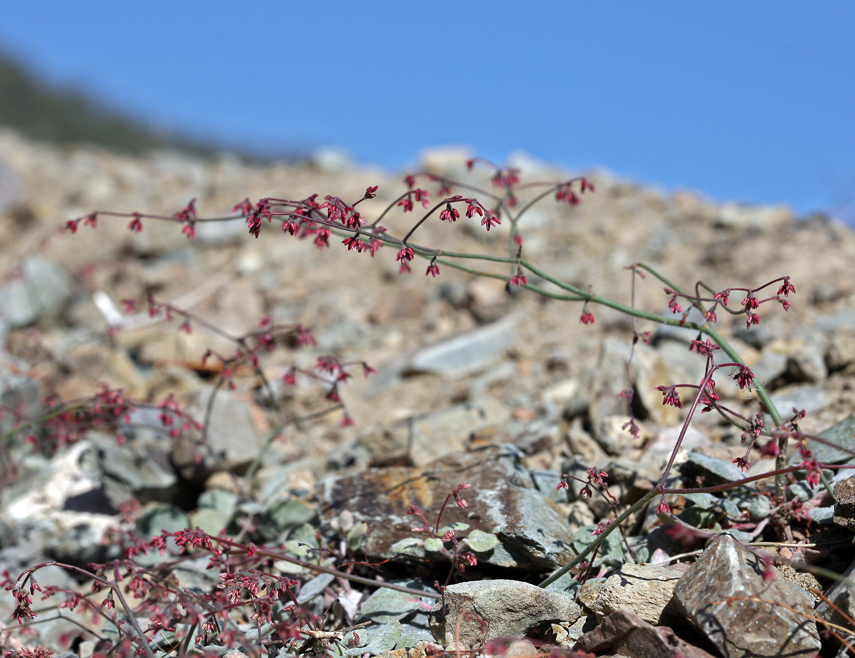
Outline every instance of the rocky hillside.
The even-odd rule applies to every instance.
[[[652,338],[635,346],[630,372],[639,439],[623,431],[629,409],[617,395],[626,388],[633,323],[615,310],[592,305],[594,324],[580,324],[581,303],[552,299],[444,266],[439,277],[424,276],[427,261],[415,261],[412,274],[400,274],[393,247],[382,247],[374,256],[349,252],[333,237],[324,251],[265,222],[255,240],[242,220],[198,225],[191,241],[176,223],[144,219],[142,232],[128,231],[128,217],[99,216],[97,229],[64,230],[65,221],[99,210],[172,216],[195,198],[200,217],[226,217],[243,198],[301,199],[332,194],[352,203],[377,184],[377,197],[358,206],[369,224],[406,189],[403,172],[387,172],[329,158],[298,164],[249,165],[227,154],[205,159],[162,149],[135,158],[96,148],[33,142],[8,129],[0,131],[0,377],[3,381],[1,432],[45,412],[45,397],[70,404],[119,388],[138,405],[118,445],[114,432],[82,428],[54,455],[37,455],[13,433],[1,447],[0,571],[18,572],[38,559],[58,558],[79,564],[118,556],[109,529],[128,522],[140,536],[197,525],[215,536],[224,527],[245,540],[317,544],[313,528],[321,528],[372,561],[392,559],[384,578],[403,577],[397,561],[407,556],[435,580],[435,556],[404,551],[399,544],[413,533],[407,505],[415,503],[434,514],[452,488],[465,480],[471,510],[451,509],[445,521],[464,521],[500,542],[480,552],[475,576],[537,582],[581,551],[579,541],[612,513],[603,498],[582,496],[581,484],[557,491],[562,473],[584,476],[591,466],[610,473],[609,483],[624,509],[655,486],[688,409],[665,405],[658,386],[701,381],[705,360],[687,349],[696,333],[640,320],[636,328]],[[762,305],[757,327],[719,312],[719,331],[734,345],[782,411],[805,410],[800,429],[816,434],[846,419],[855,405],[855,234],[827,217],[796,218],[784,208],[712,203],[694,191],[665,196],[657,190],[596,171],[586,173],[597,189],[575,206],[544,199],[521,219],[526,259],[553,277],[629,305],[633,263],[645,263],[688,292],[701,280],[713,290],[754,287],[786,275],[797,289],[788,312],[775,302]],[[731,462],[744,453],[739,431],[712,412],[694,419],[678,461],[685,486],[742,476]],[[317,344],[299,346],[294,339],[262,358],[259,372],[244,366],[233,374],[234,391],[216,386],[224,366],[215,356],[235,353],[235,344],[224,337],[252,333],[266,315],[276,324],[311,328]],[[413,237],[418,244],[455,252],[508,255],[508,221],[487,233],[475,218],[446,223],[433,216]],[[654,506],[630,523],[638,556],[622,556],[620,541],[594,571],[601,576],[625,562],[651,562],[691,551],[664,541]],[[359,369],[338,391],[347,409],[307,419],[330,406],[327,386],[306,376],[286,387],[288,368],[311,372],[323,355],[370,365],[377,372],[366,378]],[[763,484],[741,508],[726,508],[706,529],[742,528],[741,540],[761,539],[771,513]],[[489,188],[491,172],[467,171],[465,149],[432,149],[422,154],[421,171]],[[193,440],[170,439],[159,420],[165,399],[198,420],[210,413],[205,439],[213,450],[201,457]],[[806,516],[788,530],[791,545],[832,529],[829,497],[801,483]],[[574,637],[557,638],[568,648],[615,610],[588,589]],[[670,296],[651,275],[635,283],[635,307],[667,316]],[[149,317],[144,302],[132,309],[121,301],[150,296],[193,314],[190,333],[181,330],[181,315],[171,322]],[[507,165],[518,168],[524,181],[565,181],[570,175],[520,154]],[[725,402],[750,416],[760,412],[756,399],[723,376],[716,390]],[[426,619],[395,617],[414,640],[382,647],[405,649],[432,637]],[[701,577],[680,579],[682,616],[692,617]],[[42,644],[60,651],[61,620],[35,627]],[[321,613],[339,588],[331,579],[304,603]],[[414,221],[394,208],[382,221],[399,238]],[[360,594],[342,622],[372,617]],[[843,571],[851,554],[823,552],[828,567]],[[748,475],[769,471],[774,462],[757,454]],[[699,499],[673,500],[673,509],[706,510]],[[557,293],[559,288],[529,273],[527,282]],[[202,567],[191,578],[194,587],[211,587]],[[478,268],[507,277],[503,264],[475,264]],[[36,442],[51,442],[50,429],[32,429]],[[92,639],[72,645],[82,657],[93,650]],[[713,652],[717,639],[688,639]],[[0,598],[0,622],[15,603]],[[266,441],[279,427],[288,418],[281,441]],[[350,532],[364,522],[369,533],[360,539]],[[59,570],[55,576],[66,587],[77,586]],[[399,494],[403,482],[424,482]],[[375,614],[378,629],[392,621]]]

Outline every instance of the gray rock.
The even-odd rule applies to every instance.
[[[802,502],[806,502],[812,498],[821,487],[812,487],[805,481],[799,481],[787,486],[786,493],[787,500],[799,499]]]
[[[3,213],[25,203],[27,196],[27,191],[24,183],[19,175],[14,170],[0,162],[0,213]]]
[[[87,436],[90,447],[81,456],[81,465],[90,475],[101,483],[105,495],[115,509],[122,503],[134,497],[141,503],[152,501],[168,502],[174,498],[178,491],[178,478],[170,462],[168,452],[154,434],[138,431],[134,438],[119,446],[113,436],[91,431]]]
[[[575,622],[581,615],[581,608],[569,598],[559,593],[551,592],[527,583],[510,580],[464,582],[448,586],[444,593],[444,602],[435,606],[431,612],[430,627],[435,639],[446,646],[477,647],[492,639],[502,637],[521,637],[543,622]]]
[[[416,598],[412,595],[386,588],[379,588],[367,598],[359,610],[364,617],[377,624],[389,623],[395,620],[401,620],[415,612],[426,610],[425,606],[430,607],[435,603],[435,598],[429,597]],[[436,595],[436,591],[431,588],[425,588],[421,581],[414,579],[389,581],[395,584],[415,589],[424,589]]]
[[[136,526],[135,530],[138,536],[148,538],[158,535],[163,531],[172,532],[183,530],[189,527],[189,520],[185,512],[172,505],[160,503],[151,503],[144,508],[136,520]]]
[[[813,507],[809,509],[809,515],[812,520],[822,525],[832,524],[834,517],[834,506],[828,506],[826,507]]]
[[[60,265],[46,260],[38,256],[32,256],[24,259],[21,265],[21,273],[19,278],[11,280],[0,288],[0,317],[10,327],[17,328],[30,325],[43,316],[54,316],[61,311],[68,299],[70,290],[70,281],[66,270]]]
[[[831,336],[826,350],[825,357],[826,363],[829,369],[833,371],[841,370],[845,368],[855,361],[855,333],[853,333],[851,327],[854,325],[850,325],[846,328],[838,331]]]
[[[466,163],[473,155],[471,147],[460,145],[449,145],[445,146],[436,146],[423,149],[419,154],[420,165],[423,170],[437,175],[454,176],[465,175],[467,170]]]
[[[280,532],[314,520],[318,514],[314,505],[310,505],[299,498],[291,496],[279,499],[274,501],[265,512],[263,519],[266,526]]]
[[[669,628],[656,628],[628,610],[618,610],[610,615],[595,629],[581,636],[575,645],[574,650],[602,655],[606,653],[633,658],[675,657],[679,655],[683,658],[713,658],[711,654],[682,640]]]
[[[627,400],[618,398],[619,394],[630,386],[626,376],[626,364],[629,357],[630,347],[627,341],[609,337],[603,341],[596,364],[587,371],[577,392],[572,407],[587,408],[591,426],[595,438],[603,448],[612,454],[619,454],[619,448],[610,437],[603,436],[602,431],[609,425],[604,421],[610,416],[622,416],[627,414],[628,410]]]
[[[855,562],[853,562],[842,575],[845,580],[834,584],[825,594],[830,604],[824,601],[817,605],[816,612],[818,616],[832,623],[848,626],[848,620],[843,616],[845,615],[852,619],[855,614],[855,580],[852,579],[852,575],[855,570]]]
[[[14,413],[5,413],[0,416],[0,434],[4,434],[14,427],[19,417],[36,417],[43,408],[42,397],[42,386],[36,378],[27,375],[30,369],[26,363],[7,354],[0,352],[0,408],[7,410],[14,410]],[[22,433],[16,436],[21,440],[26,436]],[[13,437],[12,444],[17,441]]]
[[[821,387],[810,384],[787,386],[771,395],[772,402],[783,417],[792,416],[793,408],[803,410],[809,415],[815,414],[828,406],[832,402],[829,393]]]
[[[762,353],[759,360],[751,367],[752,371],[758,380],[764,382],[771,382],[786,373],[788,369],[788,359],[787,354],[770,349],[765,349]]]
[[[360,638],[365,644],[361,646],[353,647],[345,650],[344,656],[363,656],[366,654],[377,656],[385,654],[391,651],[396,646],[400,639],[403,632],[402,626],[398,620],[394,620],[389,623],[370,627],[361,631]]]
[[[827,377],[828,373],[824,354],[825,350],[821,341],[817,341],[815,335],[812,340],[804,340],[797,349],[788,356],[788,370],[792,377],[799,381],[814,382],[821,382]]]
[[[719,535],[680,580],[674,591],[675,606],[726,656],[794,656],[812,657],[821,649],[816,624],[808,618],[813,613],[812,602],[805,592],[782,577],[776,577],[771,582],[764,580],[765,566],[761,560],[727,535]],[[798,613],[782,606],[794,608]]]
[[[557,488],[562,480],[562,475],[555,471],[533,471],[530,472],[534,485],[538,491],[555,503],[564,503],[568,502],[568,496],[566,490]]]
[[[629,610],[645,621],[651,624],[659,624],[662,614],[672,597],[673,591],[683,571],[650,564],[625,564],[616,572],[607,578],[600,588],[593,609],[600,621],[619,609]]]
[[[317,167],[320,171],[327,173],[340,173],[352,166],[352,159],[350,154],[346,149],[336,146],[325,146],[317,148],[312,154],[311,159],[313,165]]]
[[[642,459],[649,464],[654,464],[668,458],[672,453],[682,430],[681,424],[659,431],[652,440],[648,442]],[[683,437],[681,448],[690,451],[710,444],[710,439],[703,433],[694,427],[689,425]]]
[[[207,429],[206,446],[202,448],[201,461],[197,460],[197,447],[195,442],[182,437],[178,439],[172,452],[173,461],[185,478],[203,480],[218,470],[230,470],[240,474],[247,468],[258,455],[263,445],[263,437],[258,433],[248,404],[236,398],[231,391],[221,389],[217,392]],[[214,391],[214,387],[202,386],[197,394],[196,400],[188,407],[187,412],[200,423],[204,422],[207,404]]]
[[[195,241],[208,245],[215,246],[222,246],[226,245],[237,244],[247,239],[247,231],[246,224],[241,221],[218,221],[214,222],[202,222],[195,225],[196,234]]]
[[[855,414],[851,414],[841,421],[819,433],[819,437],[851,451],[855,451]],[[815,458],[822,463],[840,464],[855,461],[855,455],[832,446],[809,439],[807,444]],[[803,460],[797,451],[790,460],[791,465],[795,465]]]
[[[459,377],[472,374],[485,368],[502,355],[517,342],[518,336],[515,326],[520,317],[510,316],[501,321],[479,328],[420,350],[410,359],[404,371],[419,373],[432,373],[452,377]]]
[[[689,476],[702,475],[707,478],[710,484],[722,484],[728,482],[733,482],[741,480],[746,477],[743,473],[735,464],[718,459],[696,452],[689,452],[687,461],[681,466],[681,472]]]
[[[788,206],[773,206],[749,205],[734,203],[726,203],[720,206],[718,217],[714,222],[715,226],[740,229],[752,228],[757,229],[769,229],[786,224],[792,221],[792,213]]]

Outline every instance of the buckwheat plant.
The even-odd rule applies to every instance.
[[[350,252],[375,256],[383,246],[393,247],[400,274],[411,274],[416,257],[426,260],[425,276],[436,278],[444,267],[505,281],[508,291],[519,288],[555,299],[581,303],[580,322],[587,325],[596,323],[593,308],[599,305],[614,309],[635,318],[680,327],[698,334],[691,348],[707,358],[707,371],[701,383],[681,383],[661,387],[665,404],[683,407],[678,388],[696,391],[675,455],[695,408],[721,413],[752,437],[744,458],[735,461],[745,468],[753,445],[762,436],[775,440],[778,448],[763,447],[776,454],[776,494],[782,500],[785,480],[785,449],[790,438],[803,442],[808,437],[798,432],[795,420],[782,418],[765,389],[732,346],[716,330],[719,313],[744,317],[748,329],[760,323],[760,308],[773,302],[787,311],[791,306],[790,295],[797,291],[787,274],[753,287],[731,287],[716,291],[701,281],[694,284],[695,294],[689,294],[645,263],[631,263],[633,302],[629,306],[595,293],[592,286],[585,289],[566,283],[526,260],[521,220],[529,209],[551,196],[558,203],[576,207],[587,193],[595,193],[595,186],[584,175],[559,182],[522,182],[519,170],[501,167],[481,157],[466,162],[468,170],[482,166],[490,169],[492,189],[483,189],[471,183],[421,171],[404,177],[405,189],[369,224],[356,207],[377,197],[378,185],[369,185],[361,197],[350,202],[333,195],[315,195],[299,200],[277,198],[245,199],[232,208],[236,215],[200,219],[194,199],[172,216],[97,211],[65,223],[68,230],[75,234],[81,225],[95,228],[99,217],[129,218],[128,228],[136,233],[144,229],[142,219],[176,223],[182,233],[192,240],[199,222],[243,220],[252,236],[259,239],[265,227],[276,225],[283,234],[311,240],[318,249],[325,250],[336,240]],[[414,237],[419,228],[432,218],[451,224],[462,218],[478,221],[486,232],[506,221],[510,226],[507,256],[453,252],[415,243]],[[755,391],[774,425],[767,427],[757,417],[750,419],[718,404],[714,376],[724,369],[742,389]],[[649,274],[663,283],[670,311],[682,317],[670,317],[634,308],[636,280]],[[415,214],[418,208],[423,212],[399,238],[385,222],[394,210]],[[507,272],[499,274],[463,264],[467,261],[484,261],[503,264]],[[559,294],[527,279],[532,275],[561,289]],[[688,320],[690,308],[699,309],[706,322],[700,323]],[[815,478],[817,468],[807,455],[801,467]],[[632,344],[649,339],[649,332],[640,333],[633,328]],[[730,361],[716,364],[711,352],[720,349]],[[632,388],[622,392],[631,416]],[[638,428],[632,420],[625,429],[638,436]],[[732,296],[744,297],[738,305],[729,303]]]
[[[129,231],[141,232],[149,221],[170,222],[190,241],[202,222],[242,221],[253,239],[305,239],[322,251],[335,247],[355,257],[393,258],[401,276],[422,272],[432,280],[455,270],[504,281],[508,293],[523,291],[575,304],[580,324],[595,325],[598,306],[613,309],[633,318],[631,347],[651,334],[636,330],[637,319],[682,328],[694,335],[690,348],[706,363],[703,377],[696,382],[662,382],[663,404],[687,409],[687,415],[662,476],[651,490],[621,511],[613,500],[614,517],[594,528],[594,540],[571,561],[542,582],[544,586],[587,561],[586,574],[600,545],[613,531],[653,503],[661,519],[680,527],[665,498],[668,494],[713,493],[768,478],[775,478],[775,504],[796,514],[794,504],[785,502],[786,475],[803,471],[811,484],[820,481],[825,465],[815,460],[805,441],[811,437],[798,430],[804,411],[780,414],[762,384],[717,328],[720,316],[741,315],[750,331],[772,305],[788,311],[797,288],[786,273],[770,281],[714,289],[700,281],[688,292],[645,263],[630,263],[632,296],[629,305],[561,280],[527,259],[522,219],[535,205],[549,200],[574,207],[596,188],[585,176],[550,182],[523,182],[519,171],[475,157],[466,166],[488,169],[492,188],[425,172],[408,175],[400,192],[368,222],[363,215],[364,204],[377,203],[378,185],[369,184],[359,198],[345,200],[333,194],[296,199],[277,198],[243,199],[224,216],[200,217],[195,198],[172,216],[99,210],[65,223],[71,233],[94,229],[102,219],[126,221]],[[344,581],[395,588],[416,596],[436,596],[358,575],[355,562],[338,568],[326,563],[331,552],[317,546],[317,560],[304,560],[265,545],[189,530],[145,539],[126,533],[124,559],[75,571],[93,580],[92,594],[65,593],[73,606],[83,606],[117,629],[110,638],[101,636],[102,650],[125,655],[175,651],[181,656],[193,646],[212,651],[237,643],[255,657],[303,644],[312,633],[322,631],[322,619],[295,603],[300,583],[272,572],[276,560],[296,561],[303,567]],[[684,436],[697,412],[718,414],[740,429],[747,451],[735,461],[744,471],[754,450],[776,456],[776,469],[720,486],[674,489],[665,486]],[[272,412],[280,416],[271,440],[292,420],[278,409],[275,393],[259,362],[269,349],[312,341],[307,329],[298,325],[281,326],[264,317],[254,333],[228,337],[236,347],[232,354],[207,354],[216,365],[217,389],[233,386],[243,370],[258,380]],[[92,400],[71,403],[55,401],[56,410],[36,419],[23,419],[13,433],[33,432],[33,442],[64,443],[81,420],[87,426],[104,422],[118,433],[131,405],[120,391],[106,391]],[[477,222],[483,232],[507,224],[508,243],[499,254],[450,252],[418,241],[419,228],[433,221],[442,223]],[[314,370],[287,369],[280,375],[287,386],[299,376],[320,380],[332,409],[342,412],[342,424],[351,423],[339,394],[353,367],[361,366],[366,375],[372,374],[369,365],[328,356],[320,358]],[[445,555],[459,571],[478,562],[456,529],[428,523],[422,511],[414,507],[410,511],[422,521],[423,545]],[[189,556],[208,555],[210,568],[220,573],[220,587],[211,594],[178,589],[170,570]],[[6,573],[5,584],[17,601],[15,619],[23,624],[33,622],[32,595],[40,591],[34,579],[41,564],[16,577]],[[159,403],[164,431],[195,432],[202,452],[211,405],[204,419],[189,419],[172,396]],[[763,408],[748,416],[723,404],[716,391],[716,380],[730,376],[743,391],[755,392]],[[650,277],[663,286],[671,316],[636,308],[637,282]],[[221,331],[177,307],[149,298],[145,304],[152,316],[175,319],[184,332],[200,326],[220,335]],[[164,565],[144,568],[138,558],[148,551],[160,551],[171,557]],[[637,438],[640,430],[632,415],[632,386],[621,393],[631,417],[625,428]],[[606,474],[592,468],[583,491],[604,489]],[[797,466],[786,466],[788,442],[796,441],[802,460]],[[448,497],[461,505],[463,484]],[[692,308],[701,312],[702,323],[688,319]],[[68,431],[53,428],[54,418],[62,418]],[[414,217],[405,229],[398,229],[401,218]],[[138,303],[128,302],[127,311],[134,311]],[[62,593],[44,588],[48,597]]]
[[[404,539],[392,546],[392,551],[401,555],[411,555],[423,558],[426,553],[442,554],[451,564],[451,568],[443,585],[436,584],[441,591],[448,584],[455,571],[462,573],[468,568],[478,565],[476,552],[486,553],[499,544],[497,535],[474,529],[467,536],[463,535],[469,528],[468,524],[458,522],[441,528],[441,519],[449,502],[453,498],[456,505],[462,509],[468,508],[468,502],[461,496],[461,492],[472,485],[461,483],[446,497],[438,513],[434,524],[429,523],[422,508],[411,504],[407,513],[421,519],[423,525],[412,528],[412,532],[428,535],[424,540],[412,537]]]

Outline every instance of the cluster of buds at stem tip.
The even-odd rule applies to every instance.
[[[668,386],[662,385],[657,387],[657,390],[663,393],[663,405],[670,405],[675,407],[681,410],[683,406],[680,398],[676,390],[676,386]]]
[[[561,480],[557,486],[557,490],[565,489],[569,488],[569,480],[572,479],[584,483],[579,495],[584,499],[590,498],[593,493],[591,485],[597,485],[608,488],[608,484],[605,481],[609,476],[607,472],[598,470],[597,468],[587,468],[587,481],[583,481],[578,478],[571,476],[567,474],[563,474]]]
[[[460,493],[465,489],[471,487],[471,484],[465,483],[461,483],[453,490],[452,494],[458,507],[464,509],[468,506],[468,502],[464,499],[460,497]]]

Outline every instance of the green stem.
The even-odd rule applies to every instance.
[[[601,544],[618,526],[629,518],[632,514],[641,509],[651,500],[657,495],[659,495],[659,491],[654,488],[626,510],[620,515],[602,532],[597,539],[582,550],[571,562],[552,573],[548,578],[539,584],[540,587],[546,587],[577,566]]]

